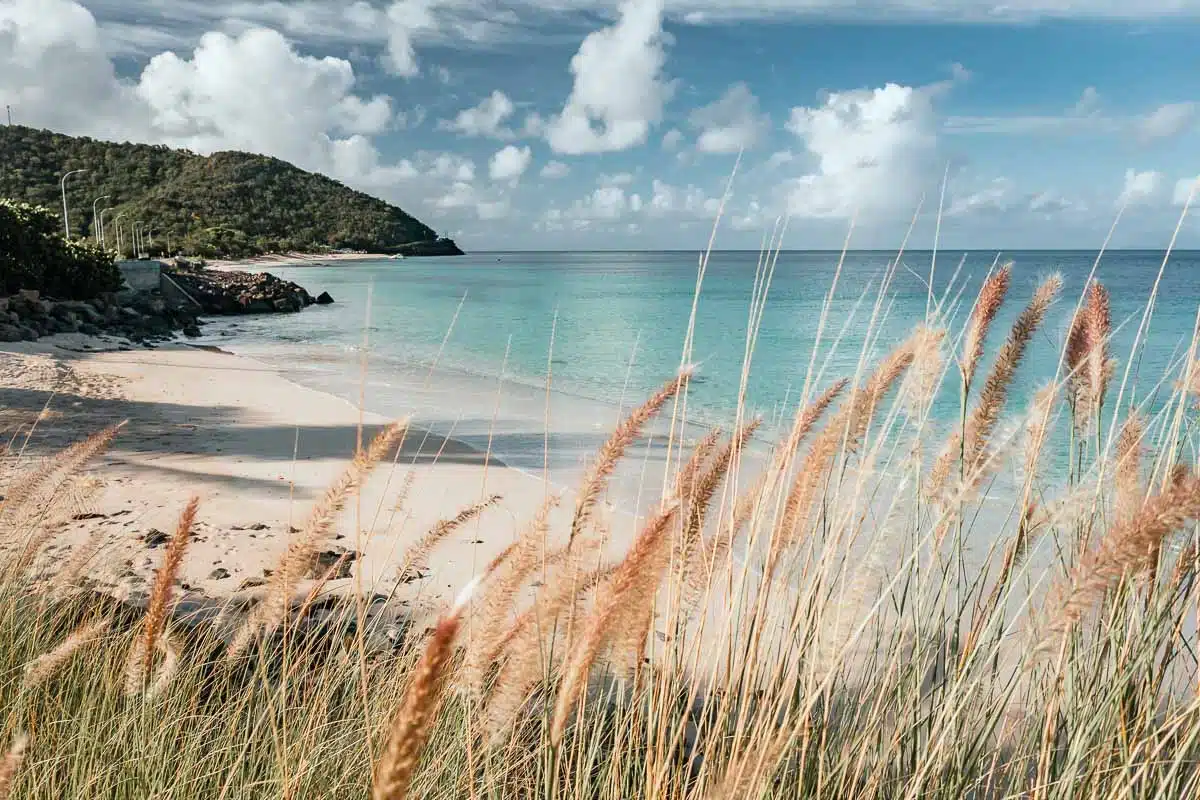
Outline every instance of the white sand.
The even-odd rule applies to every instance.
[[[182,579],[191,590],[215,597],[228,596],[274,567],[287,542],[290,526],[301,527],[313,503],[346,465],[356,446],[360,410],[342,399],[296,385],[262,361],[180,345],[155,349],[115,349],[116,344],[76,337],[57,337],[0,348],[0,404],[13,422],[29,421],[47,404],[52,412],[38,423],[26,455],[48,453],[109,424],[129,419],[112,448],[91,470],[103,483],[87,510],[104,516],[73,522],[57,536],[40,566],[50,572],[98,530],[104,545],[88,571],[101,587],[123,593],[141,593],[159,562],[163,547],[149,548],[142,538],[153,529],[169,533],[191,493],[201,496],[198,533],[188,551]],[[419,417],[394,461],[381,466],[359,498],[341,516],[338,537],[328,545],[364,553],[351,578],[331,584],[330,589],[396,594],[422,615],[436,610],[521,531],[552,487],[540,477],[495,463],[478,449],[421,430]],[[434,524],[493,493],[504,499],[449,539],[421,564],[421,579],[397,585],[396,572],[407,548]],[[662,480],[644,476],[644,453],[633,453],[626,468],[626,484],[646,486],[642,506],[656,498]],[[629,515],[613,514],[611,553],[623,552],[637,524]],[[574,502],[567,496],[554,517],[555,536],[565,536]],[[412,490],[398,512],[393,509],[411,470]],[[386,420],[364,413],[368,437]],[[583,464],[554,478],[577,478]],[[13,445],[19,451],[26,427]]]

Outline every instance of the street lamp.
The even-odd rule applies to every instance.
[[[98,244],[100,241],[100,229],[98,223],[98,219],[97,206],[100,201],[109,199],[111,195],[104,195],[96,198],[93,203],[93,214],[92,221],[95,228],[94,237]]]
[[[100,242],[102,247],[106,246],[106,233],[104,225],[104,214],[114,209],[110,206],[100,210],[99,223],[99,228]]]
[[[121,219],[126,216],[127,212],[122,212],[115,218],[114,223],[116,227],[117,247],[118,256],[123,256],[122,245],[122,232],[120,224]]]
[[[69,222],[69,215],[65,185],[67,178],[74,174],[86,172],[86,169],[78,169],[67,172],[63,175],[60,184],[62,192],[62,196],[64,220],[65,238],[70,239]]]

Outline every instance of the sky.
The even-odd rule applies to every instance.
[[[1200,211],[1181,217],[1200,174],[1200,0],[622,0],[0,0],[0,97],[17,123],[110,140],[161,143],[202,153],[234,149],[276,156],[395,203],[469,250],[572,249],[701,249],[717,221],[716,247],[753,250],[772,240],[792,249],[874,248],[1095,249],[1111,234],[1111,247],[1164,248],[1178,230],[1177,247],[1200,247]]]

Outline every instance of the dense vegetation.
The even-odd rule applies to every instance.
[[[65,241],[61,234],[61,217],[43,207],[0,199],[0,293],[12,294],[21,289],[34,289],[60,299],[83,300],[90,299],[103,292],[114,291],[120,287],[122,280],[111,253],[88,241]]]
[[[224,256],[238,257],[273,252],[349,249],[376,252],[406,252],[413,246],[446,254],[458,252],[452,241],[439,239],[434,231],[399,208],[320,175],[306,172],[278,159],[238,152],[220,152],[208,157],[160,146],[105,142],[19,126],[0,127],[0,196],[61,209],[60,178],[68,170],[89,170],[71,177],[67,185],[73,235],[93,236],[98,226],[93,217],[93,200],[106,194],[112,210],[102,216],[111,243],[115,234],[114,221],[123,214],[123,253],[132,253],[129,231],[139,221],[153,239],[151,250],[157,255],[170,250],[209,257]]]

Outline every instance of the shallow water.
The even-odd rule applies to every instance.
[[[581,437],[577,449],[585,448],[616,419],[617,407],[638,400],[679,368],[697,281],[697,253],[491,253],[448,259],[416,259],[271,269],[315,293],[328,290],[338,302],[297,315],[250,318],[210,326],[208,339],[236,352],[282,361],[295,379],[356,401],[363,386],[360,353],[366,335],[368,350],[366,405],[373,411],[454,421],[458,434],[480,440],[490,430],[492,451],[533,470],[545,463],[545,430]],[[900,340],[932,308],[940,308],[958,331],[996,252],[939,253],[930,290],[931,253],[906,253],[881,298],[880,289],[895,253],[850,252],[838,274],[839,253],[785,252],[779,255],[758,332],[745,399],[746,410],[767,416],[767,431],[794,411],[813,357],[820,387],[855,371],[864,352],[874,359]],[[1185,355],[1200,304],[1200,252],[1173,253],[1163,272],[1150,329],[1134,359],[1129,352],[1165,254],[1127,251],[1105,254],[1096,272],[1111,292],[1118,388],[1126,365],[1133,364],[1123,405],[1158,402],[1163,375]],[[748,252],[714,252],[698,300],[693,358],[700,370],[687,395],[689,421],[729,423],[736,411],[759,255]],[[1008,412],[1025,410],[1033,388],[1053,378],[1070,317],[1097,255],[1089,252],[1013,252],[998,257],[1016,262],[1009,298],[988,343],[992,355],[1039,280],[1055,270],[1064,276],[1064,293],[1022,363]],[[932,405],[933,425],[953,426],[960,410],[957,379],[947,380]],[[554,390],[550,426],[545,425],[547,375]],[[819,345],[817,340],[823,305],[837,280]],[[557,457],[574,460],[576,447],[567,447]]]

